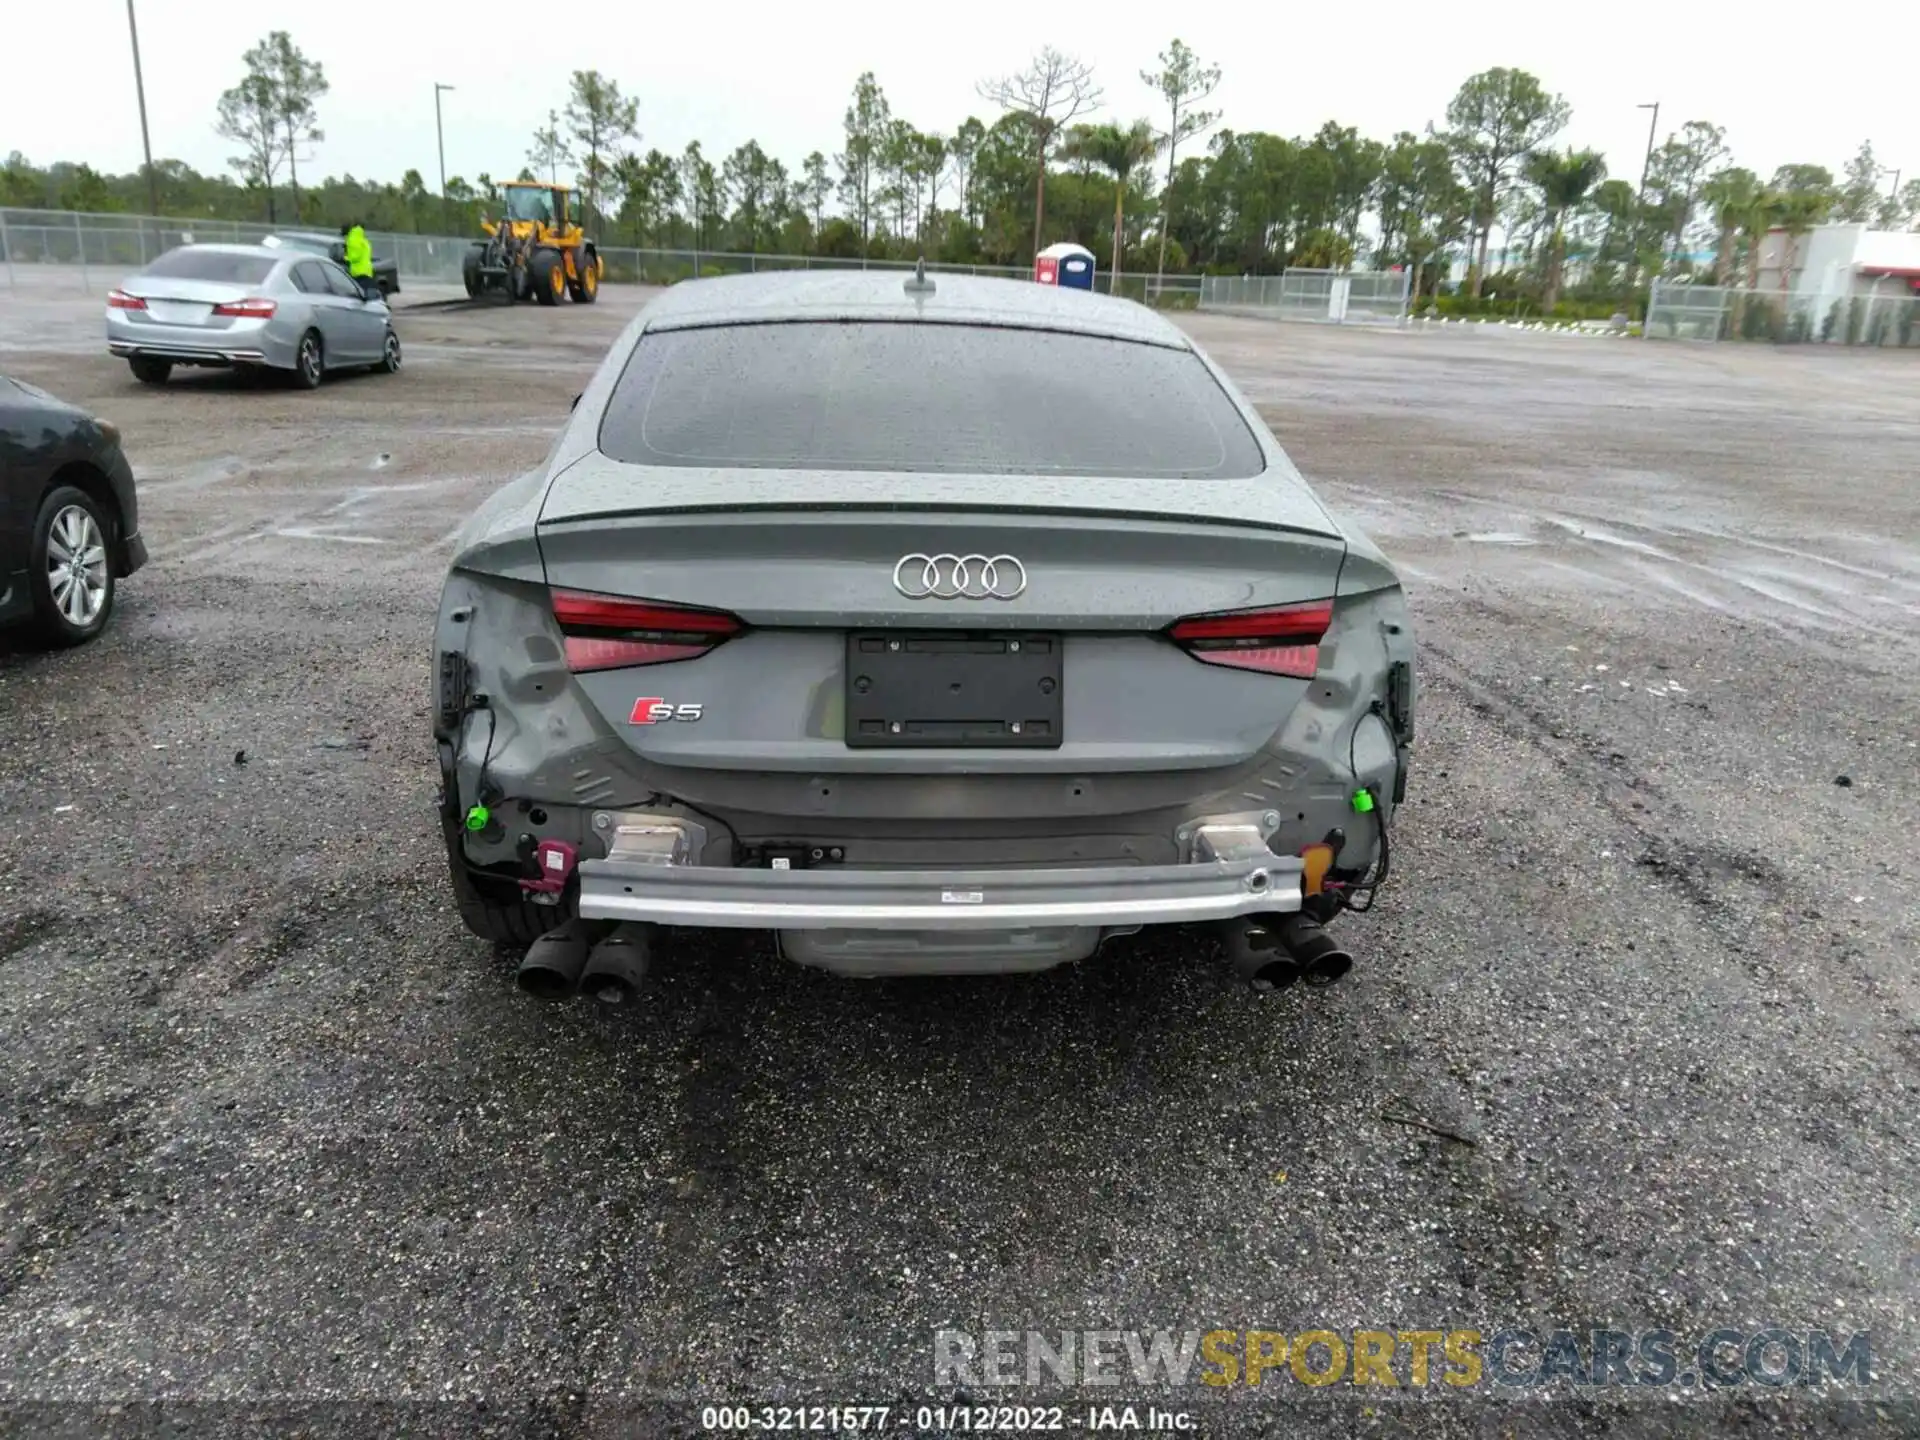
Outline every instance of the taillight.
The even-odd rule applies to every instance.
[[[144,298],[115,289],[110,291],[107,297],[108,308],[127,310],[147,310],[147,303]]]
[[[1332,622],[1333,601],[1321,600],[1285,606],[1191,617],[1176,622],[1167,633],[1172,640],[1201,662],[1299,678],[1312,678],[1317,671],[1319,643]]]
[[[249,298],[238,301],[218,304],[213,307],[213,314],[220,316],[251,318],[270,318],[276,312],[276,303],[270,299],[260,298]]]
[[[565,655],[569,669],[576,672],[632,667],[700,657],[745,627],[737,618],[724,612],[556,589],[551,593],[554,613],[564,635]]]

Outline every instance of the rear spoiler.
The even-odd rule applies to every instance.
[[[1344,540],[1344,533],[1306,486],[1282,470],[1243,480],[1150,480],[1084,477],[1017,480],[1011,477],[887,472],[736,471],[630,465],[597,453],[565,468],[550,481],[538,513],[541,526],[623,517],[726,512],[932,510],[975,513],[1057,515],[1193,522],[1286,531]],[[1010,502],[1010,492],[1026,497]]]

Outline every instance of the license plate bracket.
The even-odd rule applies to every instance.
[[[1059,635],[1022,632],[931,631],[850,632],[847,638],[846,743],[851,748],[1057,748],[1062,742],[1063,694],[1063,646]]]

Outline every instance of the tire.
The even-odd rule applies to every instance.
[[[547,931],[564,922],[571,912],[564,906],[538,907],[519,898],[517,889],[473,874],[466,864],[460,821],[445,797],[451,789],[444,791],[439,811],[448,856],[451,887],[462,920],[473,934],[502,948],[525,949]]]
[[[552,250],[542,250],[534,257],[532,269],[533,291],[540,304],[550,306],[557,304],[566,292],[567,284],[563,262],[559,254]]]
[[[297,349],[295,366],[293,372],[294,383],[300,388],[308,390],[318,389],[324,378],[325,365],[322,341],[318,331],[310,329],[302,336]]]
[[[382,360],[376,367],[381,373],[392,374],[398,373],[402,364],[401,346],[396,332],[389,326],[386,332]]]
[[[463,263],[463,276],[466,292],[469,298],[478,298],[484,288],[481,272],[486,245],[477,243],[471,245]]]
[[[58,486],[50,492],[40,506],[33,533],[29,580],[39,634],[50,645],[69,648],[93,639],[104,628],[112,612],[116,590],[110,555],[114,527],[101,503],[73,486]]]
[[[579,280],[568,287],[575,303],[592,304],[597,298],[601,268],[597,254],[582,249],[580,253]]]
[[[173,367],[171,362],[163,359],[136,356],[129,359],[129,367],[135,378],[143,384],[159,386],[166,383]]]

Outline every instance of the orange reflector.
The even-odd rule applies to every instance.
[[[1304,895],[1315,895],[1321,893],[1324,879],[1333,865],[1334,851],[1330,845],[1322,843],[1305,847],[1300,853],[1303,864],[1302,891]]]

